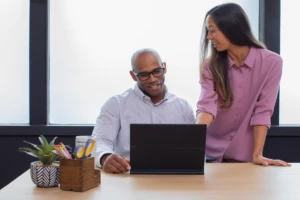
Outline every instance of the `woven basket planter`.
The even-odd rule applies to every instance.
[[[52,165],[48,166],[43,166],[40,161],[34,161],[36,162],[32,162],[30,166],[30,170],[31,178],[34,184],[35,184],[39,187],[47,188],[50,187],[56,187],[59,185],[60,179],[60,173],[59,162],[54,162]]]

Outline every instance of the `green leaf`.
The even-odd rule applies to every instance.
[[[19,152],[23,152],[34,157],[40,158],[38,157],[40,156],[36,156],[34,153],[25,151],[21,151]]]
[[[48,143],[47,139],[42,135],[39,137],[39,139],[42,145],[39,145],[39,149],[40,147],[43,151],[44,155],[48,155],[51,154],[52,150],[53,150],[53,146],[52,145]]]
[[[59,156],[58,152],[54,149],[53,148],[52,153],[58,154]]]
[[[36,150],[34,150],[30,148],[26,147],[19,148],[19,151],[22,152],[23,152],[35,157],[39,157],[42,156],[40,152]]]
[[[37,145],[26,141],[22,141],[24,142],[31,145],[42,153],[43,153],[43,150]]]
[[[42,147],[45,147],[49,145],[47,140],[42,134],[39,138],[40,142],[42,145]]]
[[[53,146],[55,141],[57,137],[55,137],[50,143],[51,146]]]
[[[58,152],[54,149],[53,151],[52,149],[52,153],[58,155],[58,157],[61,157]]]
[[[48,156],[42,156],[44,157],[40,159],[43,164],[46,165],[50,165],[58,158],[60,157],[56,154],[52,154]]]
[[[55,150],[53,146],[55,141],[57,137],[53,137],[55,138],[49,144],[46,138],[42,135],[39,138],[41,145],[38,145],[25,141],[24,142],[34,147],[35,149],[30,148],[26,147],[19,148],[19,152],[23,152],[31,156],[36,157],[45,165],[51,165],[54,161],[60,157],[60,156]]]

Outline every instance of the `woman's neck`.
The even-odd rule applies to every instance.
[[[229,56],[235,65],[240,66],[244,64],[244,62],[246,59],[249,53],[250,49],[250,47],[248,46],[233,46],[232,48],[227,50]]]

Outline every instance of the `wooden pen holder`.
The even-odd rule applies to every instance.
[[[100,170],[95,169],[94,164],[94,157],[90,157],[92,158],[80,159],[61,159],[60,162],[60,189],[70,191],[83,192],[93,188],[99,186],[101,181],[100,182],[101,177]]]

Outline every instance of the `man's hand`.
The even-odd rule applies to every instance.
[[[261,156],[254,156],[253,159],[253,163],[259,165],[267,166],[269,165],[284,166],[290,166],[292,165],[281,160],[276,159],[275,161],[275,159],[271,159]]]
[[[103,166],[103,170],[108,173],[121,173],[129,171],[131,169],[130,164],[130,163],[129,159],[124,157],[117,154],[110,154],[103,158],[104,162]]]

